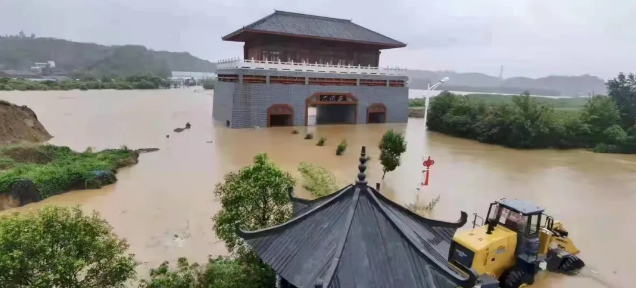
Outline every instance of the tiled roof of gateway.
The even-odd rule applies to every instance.
[[[439,288],[474,287],[477,276],[473,271],[458,272],[449,266],[446,258],[454,232],[466,223],[467,215],[463,211],[459,221],[455,223],[424,218],[387,199],[376,190],[366,184],[364,172],[366,159],[363,155],[359,168],[361,172],[355,185],[349,185],[336,193],[314,200],[304,200],[292,197],[294,208],[293,219],[283,224],[258,231],[247,232],[239,229],[238,233],[256,252],[262,260],[268,264],[283,278],[298,288],[361,288],[372,287],[395,288]]]
[[[281,11],[274,11],[276,12],[263,18],[230,34],[227,35],[222,39],[232,41],[234,37],[244,32],[255,32],[262,33],[279,34],[291,36],[301,36],[315,38],[380,45],[392,48],[405,47],[406,44],[393,39],[363,27],[354,23],[350,20],[325,17]]]

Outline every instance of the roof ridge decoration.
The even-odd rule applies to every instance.
[[[358,166],[359,172],[357,176],[356,185],[356,186],[361,187],[367,186],[366,176],[365,172],[367,168],[367,164],[365,163],[369,160],[366,156],[366,146],[362,146],[361,150],[361,154],[359,158],[360,163]]]

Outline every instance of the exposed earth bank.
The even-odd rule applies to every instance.
[[[0,145],[4,145],[22,141],[37,142],[42,142],[53,138],[39,121],[34,111],[26,106],[20,106],[1,100],[0,101]]]
[[[0,210],[22,206],[34,202],[62,193],[73,190],[88,189],[97,189],[117,181],[115,174],[119,168],[130,166],[138,163],[139,154],[160,150],[156,148],[145,148],[133,150],[123,146],[118,149],[108,149],[96,152],[90,146],[83,152],[72,151],[69,147],[37,143],[53,138],[38,120],[33,110],[25,106],[19,106],[0,100]]]

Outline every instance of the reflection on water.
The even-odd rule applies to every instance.
[[[355,181],[360,146],[366,145],[372,159],[369,170],[369,183],[382,182],[382,192],[395,201],[404,204],[414,202],[420,177],[422,157],[429,155],[436,161],[431,171],[431,184],[420,192],[418,199],[423,205],[440,194],[441,199],[431,217],[452,221],[457,220],[461,211],[485,214],[489,203],[502,197],[526,199],[545,207],[547,213],[562,221],[581,250],[583,260],[604,278],[625,288],[636,278],[630,274],[636,252],[629,248],[634,233],[630,228],[636,220],[636,156],[594,154],[583,151],[517,151],[426,132],[421,119],[410,119],[409,124],[385,124],[298,127],[300,134],[292,136],[290,127],[231,130],[213,124],[211,114],[213,97],[211,92],[196,93],[187,89],[149,91],[0,92],[0,98],[33,108],[44,125],[54,137],[50,142],[80,150],[92,145],[99,149],[126,145],[132,148],[157,146],[161,151],[142,155],[138,165],[120,170],[119,181],[100,190],[70,192],[16,210],[24,210],[49,204],[76,205],[97,210],[113,225],[116,232],[130,241],[131,249],[144,264],[140,271],[184,255],[200,262],[210,255],[225,254],[224,245],[214,237],[211,218],[219,208],[212,191],[224,174],[250,164],[255,153],[266,152],[283,169],[298,177],[296,167],[302,160],[315,163],[333,171],[342,185]],[[401,166],[381,180],[382,171],[378,159],[377,143],[387,129],[404,131],[409,144]],[[606,287],[591,278],[541,274],[535,287]],[[349,147],[343,156],[335,156],[336,145],[343,139],[347,139]],[[176,134],[171,131],[176,127],[182,127],[186,121],[192,124],[191,130]],[[315,146],[315,139],[322,136],[328,139],[324,147]],[[314,140],[303,140],[305,132],[316,132]],[[298,190],[300,196],[308,196],[304,191]]]

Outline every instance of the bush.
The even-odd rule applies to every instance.
[[[299,132],[295,129],[293,130],[292,130],[291,134],[299,134]]]
[[[319,146],[324,146],[326,141],[327,140],[323,137],[320,137],[320,138],[316,145]]]
[[[203,88],[207,90],[213,90],[215,85],[215,81],[212,79],[207,79],[203,81]]]
[[[179,258],[176,269],[171,269],[167,261],[163,263],[157,268],[150,270],[150,280],[142,280],[139,286],[141,288],[258,288],[254,279],[254,275],[250,275],[250,271],[237,260],[220,257],[216,259],[209,259],[208,263],[202,266],[196,263],[190,264],[186,258]]]
[[[7,214],[0,216],[0,274],[0,287],[32,287],[36,288],[57,287],[122,287],[125,283],[134,278],[137,264],[132,255],[127,254],[128,245],[125,240],[118,238],[112,231],[112,227],[96,213],[85,215],[80,208],[46,207],[38,211]]]
[[[304,139],[309,140],[313,139],[314,138],[314,134],[313,133],[310,133],[306,134],[306,135]]]
[[[66,191],[77,189],[98,188],[104,185],[110,184],[116,181],[115,172],[119,168],[137,163],[138,153],[126,148],[105,150],[100,152],[85,151],[81,153],[73,151],[69,147],[48,145],[16,145],[0,148],[0,159],[10,159],[14,162],[9,169],[0,174],[0,194],[10,194],[14,183],[21,179],[26,179],[32,181],[38,189],[40,200]]]
[[[87,85],[86,84],[82,84],[79,86],[79,90],[85,91],[89,89]]]
[[[346,139],[344,139],[337,145],[336,155],[340,156],[341,155],[344,153],[347,147],[347,143]]]
[[[320,197],[325,196],[337,191],[338,187],[336,185],[336,179],[334,174],[328,170],[324,168],[314,164],[309,163],[301,162],[298,169],[303,178],[303,187],[308,191],[315,197]]]

